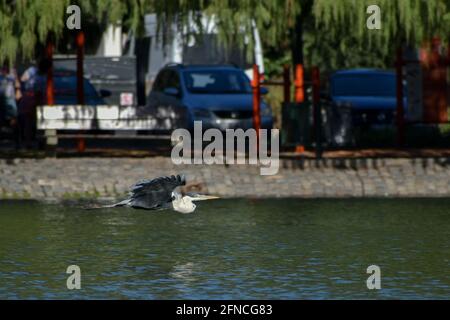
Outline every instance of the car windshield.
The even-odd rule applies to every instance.
[[[388,97],[396,97],[396,80],[395,75],[385,74],[371,74],[359,75],[355,74],[353,75],[338,75],[333,78],[332,83],[332,93],[336,96],[365,96]]]
[[[192,93],[217,94],[220,93],[251,93],[251,89],[250,82],[244,72],[236,70],[201,70],[197,71],[188,71],[184,72],[184,78],[186,85],[188,91]]]

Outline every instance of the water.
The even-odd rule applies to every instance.
[[[91,211],[80,209],[80,204],[53,205],[30,202],[0,202],[0,299],[89,299],[93,298],[104,299],[263,299],[426,298],[450,299],[450,199],[304,200],[300,199],[244,200],[220,200],[199,203],[195,214],[185,215],[169,211],[151,212],[120,208]],[[66,268],[74,263],[81,268],[81,290],[68,290],[66,286]],[[368,290],[366,285],[368,265],[377,264],[381,269],[381,290]]]

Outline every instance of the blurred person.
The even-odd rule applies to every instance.
[[[31,148],[35,137],[36,125],[36,105],[40,102],[36,100],[38,99],[36,92],[36,85],[40,76],[40,70],[34,65],[30,65],[23,73],[20,78],[23,90],[23,95],[18,105],[18,117],[21,139],[24,143],[23,147]]]
[[[23,86],[23,90],[32,90],[34,87],[38,74],[38,68],[34,65],[32,65],[25,70],[20,78],[20,80]]]
[[[18,145],[20,140],[19,136],[17,118],[17,101],[21,99],[22,96],[19,79],[18,81],[16,70],[14,68],[10,68],[4,65],[0,71],[0,107],[1,109],[0,114],[2,126],[12,130],[15,142],[16,142],[16,148]]]
[[[18,81],[17,76],[15,69],[4,66],[0,71],[0,75],[2,80],[0,92],[4,97],[4,102],[6,105],[6,110],[5,114],[9,115],[10,118],[17,118],[17,101],[20,100],[21,96],[20,82]]]

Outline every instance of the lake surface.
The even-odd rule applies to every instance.
[[[233,200],[219,200],[199,203],[195,214],[185,215],[170,211],[151,212],[121,208],[94,210],[83,210],[81,203],[45,204],[34,202],[0,202],[0,299],[263,299],[362,299],[425,298],[450,299],[450,199],[371,199],[322,200],[288,199],[264,200],[237,199]],[[68,265],[78,265],[81,269],[81,290],[68,290],[66,285]],[[367,268],[372,264],[381,268],[381,290],[367,290]]]

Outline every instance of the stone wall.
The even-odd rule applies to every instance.
[[[55,200],[85,198],[121,198],[131,185],[141,179],[173,174],[184,173],[189,183],[187,190],[209,193],[225,197],[385,197],[423,197],[450,196],[450,158],[396,159],[330,159],[319,161],[308,159],[281,159],[279,174],[272,176],[260,176],[258,167],[246,165],[187,165],[177,166],[173,165],[170,158],[162,157],[150,158],[61,158],[0,160],[0,199],[28,199]]]

